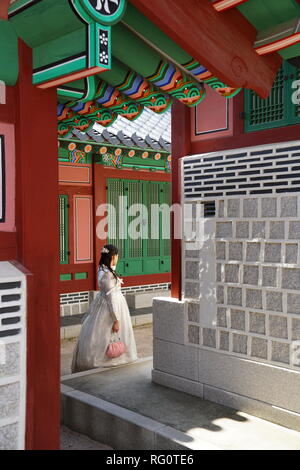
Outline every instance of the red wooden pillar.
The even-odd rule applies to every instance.
[[[32,52],[21,40],[19,45],[20,63],[19,80],[16,89],[16,181],[17,195],[16,200],[17,258],[33,275],[28,291],[27,346],[27,384],[26,449],[45,450],[59,449],[60,407],[60,326],[59,303],[59,236],[58,213],[58,176],[56,108],[57,98],[55,89],[42,91],[32,85]]]
[[[191,147],[191,109],[176,100],[175,99],[172,108],[172,204],[181,204],[181,191],[180,158],[189,155]],[[181,249],[182,243],[180,239],[174,239],[174,214],[172,214],[172,240],[171,263],[171,280],[171,295],[176,298],[181,299]]]

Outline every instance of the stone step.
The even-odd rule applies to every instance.
[[[151,378],[152,366],[152,358],[145,358],[132,364],[108,369],[97,369],[62,378],[62,423],[74,431],[83,434],[116,450],[300,450],[300,433],[221,405],[206,401],[194,396],[152,383]]]

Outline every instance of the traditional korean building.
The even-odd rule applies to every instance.
[[[134,122],[119,115],[113,124],[105,128],[99,124],[84,133],[74,127],[65,137],[59,137],[59,194],[60,214],[61,316],[67,316],[85,313],[93,291],[97,289],[97,279],[96,275],[99,261],[99,246],[95,243],[96,233],[96,213],[100,205],[109,204],[107,236],[101,243],[113,243],[120,248],[120,261],[117,268],[124,281],[124,294],[129,293],[138,295],[143,292],[158,294],[168,290],[171,279],[170,270],[171,245],[170,240],[170,226],[166,227],[168,238],[163,237],[163,212],[156,219],[158,238],[152,240],[145,236],[132,241],[125,232],[134,218],[130,211],[131,204],[143,204],[147,212],[143,217],[151,234],[151,209],[153,204],[171,206],[171,110],[159,115],[146,108]],[[142,230],[141,222],[138,232]]]
[[[154,316],[159,337],[155,337],[153,381],[260,415],[299,430],[300,403],[298,397],[300,375],[296,352],[299,338],[299,187],[298,176],[299,130],[298,75],[300,6],[298,0],[213,0],[191,1],[131,0],[1,0],[0,5],[0,136],[1,142],[0,253],[0,448],[55,449],[59,448],[60,400],[60,295],[94,291],[97,258],[105,240],[99,238],[96,230],[104,215],[97,212],[98,206],[113,200],[127,188],[132,200],[168,200],[171,154],[172,203],[192,205],[192,215],[184,212],[185,239],[176,238],[172,219],[171,262],[168,243],[153,240],[138,246],[124,242],[120,268],[128,287],[168,283],[171,269],[172,299],[155,300]],[[121,117],[133,125],[152,113],[162,118],[172,109],[172,142],[161,133],[142,135],[118,127]],[[204,219],[205,242],[194,239],[191,232]],[[120,242],[111,224],[107,239]],[[164,331],[170,321],[175,328]]]

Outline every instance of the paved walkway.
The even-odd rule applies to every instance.
[[[75,377],[69,380],[63,380],[63,384],[68,386],[65,397],[65,417],[74,423],[74,412],[76,411],[75,421],[79,427],[83,424],[86,433],[96,429],[100,414],[105,422],[105,429],[97,427],[102,442],[112,445],[116,449],[210,449],[235,450],[300,450],[300,433],[238,411],[151,382],[152,360],[145,360],[134,364]],[[86,414],[89,409],[89,424],[85,423],[82,417]],[[96,438],[96,433],[91,436]]]
[[[153,338],[152,325],[141,327],[135,327],[134,332],[137,348],[139,358],[149,357],[153,355]],[[61,376],[65,376],[71,374],[71,365],[73,352],[76,342],[76,338],[71,340],[63,340],[61,343]]]
[[[96,442],[81,434],[73,432],[65,426],[61,426],[61,450],[112,450],[112,448],[103,444]],[[137,346],[138,354],[139,358],[152,356],[153,352],[153,341],[152,324],[144,327],[138,327],[134,328],[135,339]],[[61,343],[61,375],[64,376],[71,374],[71,364],[73,351],[76,343],[76,339],[64,340]]]

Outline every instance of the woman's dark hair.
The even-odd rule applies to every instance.
[[[114,255],[118,255],[119,251],[117,247],[113,245],[105,245],[102,249],[99,264],[99,268],[103,265],[107,267],[111,273],[112,273],[116,280],[118,279],[116,272],[111,269],[111,264],[112,258]]]

